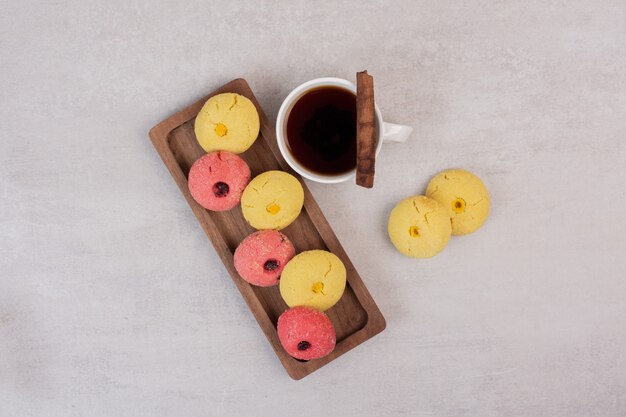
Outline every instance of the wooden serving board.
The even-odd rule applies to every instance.
[[[287,372],[293,379],[300,379],[311,373],[382,331],[386,325],[384,318],[302,178],[289,167],[279,152],[273,127],[244,79],[235,79],[190,106],[161,122],[150,130],[149,135],[154,146],[176,182],[223,263]],[[249,164],[253,177],[265,171],[279,169],[290,173],[301,181],[304,191],[304,207],[298,218],[289,226],[282,230],[294,244],[297,252],[314,249],[324,249],[336,254],[343,262],[347,270],[347,283],[345,291],[339,302],[326,312],[335,328],[337,336],[337,344],[334,351],[324,358],[303,362],[294,359],[283,350],[278,338],[276,328],[277,319],[287,307],[280,295],[278,286],[265,288],[253,286],[240,278],[233,265],[233,255],[238,243],[255,230],[244,220],[239,206],[227,212],[214,212],[206,210],[194,201],[188,189],[187,176],[192,163],[205,153],[196,141],[193,127],[196,116],[209,97],[226,92],[238,93],[250,99],[257,108],[260,119],[260,134],[253,146],[240,156]]]

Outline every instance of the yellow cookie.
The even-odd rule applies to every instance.
[[[194,131],[199,144],[207,152],[222,150],[238,154],[247,150],[258,137],[260,125],[258,113],[254,105],[247,97],[234,93],[224,93],[212,97],[206,102],[195,119]]]
[[[324,311],[336,304],[344,292],[346,284],[346,270],[341,260],[335,255],[329,252],[321,250],[313,250],[300,253],[290,260],[282,271],[280,282],[280,294],[289,307],[306,306],[315,308]]]
[[[390,238],[396,249],[405,255],[417,258],[429,258],[440,252],[447,244],[451,235],[451,225],[448,211],[436,201],[424,196],[418,195],[403,200],[396,205],[391,212],[388,223],[388,231]]]
[[[273,229],[277,230],[285,228],[297,218],[303,206],[304,196],[302,185],[294,176],[282,171],[267,171],[254,178],[247,186],[243,192],[241,199],[241,205],[244,218],[253,227],[257,229]]]
[[[458,235],[469,234],[482,226],[487,219],[490,209],[490,198],[488,192],[481,179],[466,170],[454,169],[443,171],[435,176],[428,185],[426,195],[438,201],[448,209],[452,224],[452,235]]]

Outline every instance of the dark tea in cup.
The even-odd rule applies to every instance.
[[[353,92],[343,88],[334,86],[322,86],[305,92],[294,104],[287,118],[286,129],[286,137],[290,153],[302,166],[316,173],[323,175],[335,175],[347,173],[355,169],[356,163],[356,97]]]

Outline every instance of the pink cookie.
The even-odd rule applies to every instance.
[[[237,248],[234,254],[234,266],[242,278],[251,284],[266,287],[278,284],[283,269],[287,262],[295,256],[295,248],[285,235],[275,230],[262,230],[251,234],[242,241]]]
[[[202,207],[214,211],[223,211],[231,209],[239,204],[243,191],[250,180],[251,172],[245,161],[235,154],[223,151],[218,151],[206,154],[197,160],[190,169],[188,179],[188,186],[192,196]]]
[[[336,341],[336,334],[330,319],[321,311],[309,307],[301,306],[290,308],[279,317],[277,326],[278,336],[283,347],[289,355],[297,359],[306,360],[314,359],[324,357],[333,351]]]

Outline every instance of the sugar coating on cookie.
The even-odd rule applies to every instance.
[[[295,220],[301,211],[304,200],[304,192],[301,184],[294,176],[282,171],[267,171],[254,178],[245,189],[241,199],[243,216],[250,225],[257,229],[273,229],[277,230],[285,228]]]
[[[277,331],[280,342],[287,353],[292,357],[303,360],[308,360],[320,358],[325,356],[332,352],[336,343],[336,334],[333,326],[329,318],[321,311],[312,308],[301,306],[288,309],[279,317],[277,325]]]
[[[195,201],[205,208],[214,211],[224,211],[232,208],[239,204],[243,190],[250,180],[251,173],[247,163],[237,155],[227,152],[220,151],[207,154],[198,159],[191,167],[188,177],[188,186],[191,194]]]
[[[344,292],[346,284],[346,269],[343,263],[337,256],[330,252],[322,250],[313,250],[303,252],[297,255],[287,264],[283,270],[280,282],[280,293],[287,305],[291,307],[301,305],[312,307],[324,311],[330,308],[338,302]]]
[[[234,264],[235,268],[241,277],[251,284],[266,287],[276,285],[279,283],[280,276],[284,267],[295,255],[295,249],[293,245],[285,235],[275,230],[262,230],[251,234],[244,239],[239,245],[235,251],[234,256]]]
[[[452,235],[463,235],[471,233],[479,228],[485,223],[490,211],[490,196],[483,182],[475,175],[467,171],[459,169],[454,169],[441,172],[432,179],[428,185],[426,195],[431,198],[436,200],[448,209],[452,224]]]
[[[419,195],[402,200],[392,209],[388,223],[388,231],[390,239],[398,251],[407,256],[418,258],[429,258],[440,252],[447,244],[451,236],[451,225],[448,211],[439,203],[432,199]]]
[[[260,125],[259,116],[255,106],[247,97],[234,93],[224,93],[209,98],[196,117],[194,127],[196,137],[201,147],[207,152],[222,150],[238,154],[247,150],[258,137]]]

